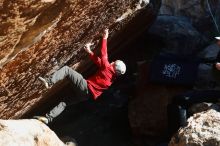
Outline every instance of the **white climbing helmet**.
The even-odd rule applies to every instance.
[[[116,74],[119,75],[125,74],[126,70],[126,66],[124,62],[120,60],[116,60],[114,63],[114,66]]]
[[[220,40],[220,36],[216,37],[215,38],[215,39]]]

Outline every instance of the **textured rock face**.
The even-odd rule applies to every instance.
[[[194,54],[204,47],[207,43],[207,39],[204,37],[195,29],[190,21],[184,17],[171,16],[165,15],[160,15],[162,16],[158,16],[156,20],[151,27],[148,32],[153,35],[157,36],[163,40],[166,48],[162,50],[167,51],[174,53],[175,54],[187,55],[191,54],[190,55]]]
[[[65,145],[57,136],[53,131],[49,129],[46,125],[39,121],[35,120],[0,120],[0,145],[3,146],[20,146],[18,145],[27,146],[65,146]]]
[[[220,113],[215,110],[211,109],[210,110],[203,112],[195,114],[193,116],[188,119],[188,124],[186,127],[182,128],[178,131],[177,135],[172,138],[170,144],[169,142],[169,146],[196,146],[205,146],[203,145],[212,146],[219,146],[220,144]]]
[[[95,42],[94,47],[97,47],[100,39],[100,34],[105,27],[110,29],[109,45],[108,50],[113,53],[122,49],[125,44],[132,40],[149,26],[155,18],[158,6],[161,1],[153,1],[157,6],[151,4],[146,0],[132,0],[128,1],[120,0],[93,0],[89,1],[57,0],[26,1],[22,0],[10,1],[4,0],[0,0],[0,27],[2,28],[0,32],[0,66],[2,67],[0,73],[0,107],[1,111],[0,118],[16,118],[20,117],[35,106],[36,107],[40,101],[47,100],[42,96],[45,91],[37,78],[41,76],[49,75],[64,65],[69,65],[81,72],[87,71],[91,64],[83,50],[84,44],[89,41]]]
[[[220,14],[220,1],[218,0],[193,0],[189,1],[185,0],[178,0],[174,1],[170,0],[162,0],[162,6],[161,4],[160,14],[165,15],[180,16],[184,16],[190,19],[195,27],[200,31],[213,39],[213,34],[217,36],[219,32],[218,32],[216,27],[211,17],[210,10],[211,10],[216,20],[217,26],[219,30]],[[210,4],[210,8],[209,10],[209,6]]]
[[[203,17],[208,14],[209,17],[208,3],[209,4],[213,12],[213,14],[220,15],[217,13],[219,6],[219,0],[208,0],[208,2],[205,0],[194,0],[190,1],[184,0],[178,0],[174,1],[170,0],[162,0],[162,5],[160,10],[160,14],[165,14],[179,16],[186,16],[193,20],[193,21],[197,21]]]

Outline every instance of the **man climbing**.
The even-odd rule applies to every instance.
[[[91,43],[87,43],[84,48],[85,50],[89,55],[91,59],[98,67],[98,69],[96,73],[87,79],[83,79],[85,78],[80,74],[74,70],[67,66],[62,67],[62,68],[54,73],[51,78],[45,79],[39,76],[39,78],[44,84],[46,88],[50,88],[53,84],[57,83],[57,82],[66,78],[70,80],[72,84],[72,89],[75,93],[74,97],[67,98],[62,101],[49,112],[45,116],[37,116],[33,117],[47,124],[53,120],[56,117],[61,114],[69,103],[69,101],[73,101],[76,103],[75,99],[77,99],[77,103],[84,101],[90,97],[94,99],[95,100],[102,94],[104,90],[108,89],[116,78],[120,75],[124,74],[126,71],[126,66],[123,61],[119,60],[117,60],[111,63],[110,64],[108,60],[107,47],[108,29],[105,29],[104,32],[102,41],[101,52],[100,57],[96,56],[89,46],[93,45]]]

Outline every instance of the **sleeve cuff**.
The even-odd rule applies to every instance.
[[[89,52],[89,55],[92,56],[95,54],[93,52]]]

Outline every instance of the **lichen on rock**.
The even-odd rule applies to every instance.
[[[169,144],[169,146],[195,146],[193,145],[202,146],[206,145],[213,146],[219,146],[220,144],[220,112],[217,111],[213,109],[209,109],[209,110],[199,113],[194,114],[194,115],[187,120],[187,124],[188,123],[186,127],[182,127],[178,132],[171,140]]]

